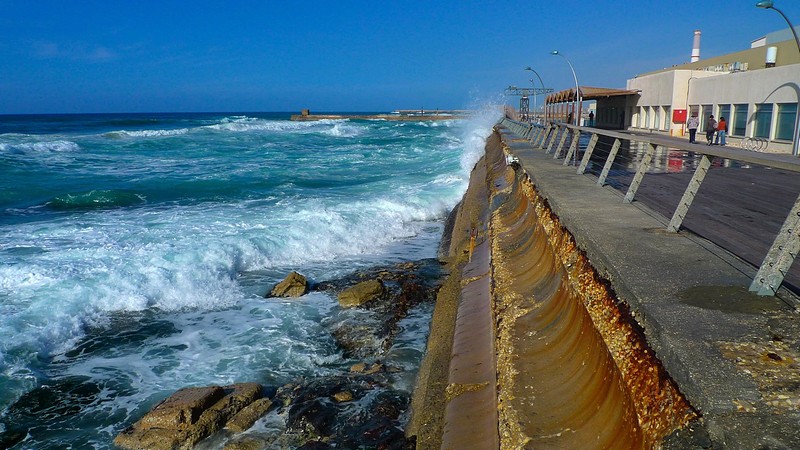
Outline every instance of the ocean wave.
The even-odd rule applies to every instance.
[[[263,131],[290,132],[299,132],[316,131],[323,127],[323,132],[331,130],[327,126],[345,123],[347,119],[327,119],[316,121],[301,121],[271,120],[245,116],[235,116],[222,119],[218,124],[204,126],[203,128],[219,131],[240,132]],[[336,131],[331,131],[331,135],[335,135]]]
[[[76,152],[80,150],[80,146],[74,142],[66,140],[51,141],[16,143],[0,143],[0,152],[7,153],[16,153],[20,154],[37,153],[41,154],[52,153],[65,153]]]
[[[363,126],[351,125],[344,123],[335,123],[331,128],[323,130],[322,133],[330,136],[339,137],[343,137],[347,138],[354,137],[358,136],[364,133],[365,129]]]
[[[141,195],[124,191],[108,190],[94,190],[87,192],[63,195],[55,197],[44,205],[50,208],[60,210],[85,209],[99,209],[132,206],[145,203],[145,198]]]
[[[183,135],[189,132],[189,129],[185,128],[178,129],[145,130],[133,130],[135,131],[122,130],[105,133],[104,136],[111,138],[134,137],[159,137]]]

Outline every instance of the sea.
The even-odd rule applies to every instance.
[[[439,121],[333,120],[294,122],[288,113],[118,114],[0,116],[0,445],[15,449],[112,448],[112,438],[163,399],[183,387],[254,381],[277,386],[301,377],[326,375],[355,362],[345,357],[321,322],[339,306],[331,294],[316,291],[296,300],[264,298],[266,292],[293,270],[313,281],[331,280],[362,268],[435,257],[445,218],[465,192],[470,171],[482,154],[486,138],[501,115],[500,108],[486,106],[464,119]],[[424,351],[432,306],[421,306],[401,322],[401,331],[386,360],[404,370],[396,388],[410,391]]]

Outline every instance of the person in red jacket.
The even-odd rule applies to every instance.
[[[716,143],[720,145],[726,145],[726,135],[728,130],[727,125],[726,119],[724,117],[720,117],[720,119],[717,125],[717,130]]]

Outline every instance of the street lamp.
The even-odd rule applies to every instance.
[[[756,3],[757,7],[765,9],[772,9],[779,13],[786,21],[793,35],[799,51],[800,51],[800,41],[794,27],[786,15],[780,10],[774,7],[774,2],[771,0],[764,0]],[[800,155],[800,100],[797,107],[795,125],[795,133],[792,154],[796,156]]]
[[[539,80],[542,87],[543,91],[546,89],[541,78],[537,72],[529,66],[524,69],[524,70],[533,72],[537,77]],[[534,84],[534,111],[536,111],[536,89]],[[545,106],[544,112],[545,116],[544,117],[544,122],[547,123],[547,109]]]
[[[771,0],[764,0],[757,3],[756,4],[757,7],[765,9],[772,9],[779,13],[786,21],[789,26],[798,47],[799,52],[800,50],[800,40],[792,24],[786,15],[780,10],[774,7],[774,2]]]
[[[582,102],[580,90],[576,74],[572,65],[568,59],[556,49],[549,53],[552,55],[556,55],[560,56],[565,59],[571,70],[576,86],[576,93],[577,107],[580,108],[582,107]],[[580,111],[575,110],[576,118],[576,125],[580,125],[580,121],[579,117]]]

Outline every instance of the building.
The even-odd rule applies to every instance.
[[[800,50],[788,28],[754,40],[749,49],[705,59],[699,59],[699,31],[695,33],[695,47],[691,54],[696,61],[638,75],[627,81],[627,90],[609,90],[610,95],[602,95],[597,88],[581,87],[582,100],[596,100],[595,126],[602,128],[626,129],[678,136],[689,134],[685,125],[686,117],[696,113],[701,120],[699,132],[704,131],[708,117],[713,114],[715,118],[725,117],[728,124],[728,145],[740,146],[746,137],[760,140],[762,151],[798,154],[796,133],[800,128],[798,110],[800,95]],[[557,112],[574,98],[574,88],[548,96],[548,107]]]

